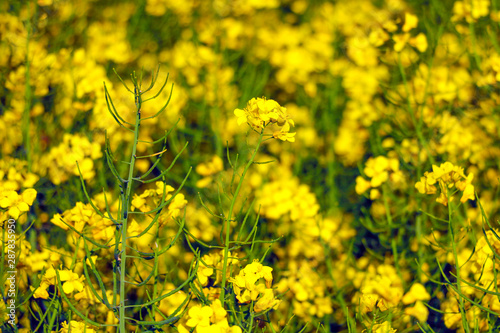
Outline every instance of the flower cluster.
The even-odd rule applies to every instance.
[[[424,9],[416,1],[398,0],[307,1],[303,0],[187,1],[149,0],[141,2],[40,0],[0,5],[0,217],[4,232],[2,266],[15,257],[17,293],[30,297],[16,307],[18,331],[94,332],[99,330],[75,315],[74,307],[94,322],[117,326],[118,316],[127,317],[125,331],[242,332],[258,330],[315,332],[321,325],[330,330],[384,333],[424,331],[498,332],[500,307],[497,278],[500,266],[496,261],[500,252],[498,189],[500,150],[499,111],[500,54],[497,39],[500,17],[498,1],[482,0],[431,1]],[[159,71],[158,82],[170,78],[163,91],[158,85],[141,97],[143,102],[154,97],[169,103],[157,118],[158,103],[142,103],[140,132],[133,136],[138,98],[129,98],[130,91],[143,92],[159,62],[168,65]],[[255,136],[240,136],[243,122],[267,144],[249,155]],[[5,327],[7,310],[5,298],[0,304],[0,326]],[[127,302],[126,314],[117,312],[119,299]],[[81,193],[80,171],[91,202]],[[146,69],[141,75],[127,75],[136,68]],[[197,175],[182,179],[194,165]],[[246,266],[245,258],[265,258]],[[138,323],[169,322],[162,327]],[[114,77],[113,66],[124,81]]]
[[[195,333],[210,333],[214,332],[241,333],[242,331],[240,327],[235,325],[231,327],[228,323],[227,316],[227,311],[223,308],[219,299],[217,299],[209,306],[204,306],[196,305],[191,307],[188,312],[185,326],[181,324],[178,328],[180,333],[187,333],[191,331],[184,327],[195,328]]]
[[[396,329],[392,328],[391,323],[387,321],[384,321],[384,322],[376,324],[374,324],[370,331],[373,333],[396,333],[397,331]],[[364,333],[368,331],[366,330],[361,331]]]
[[[29,211],[29,208],[33,203],[37,195],[37,191],[34,189],[26,189],[20,195],[16,190],[11,190],[3,191],[0,197],[0,207],[8,211],[8,215],[16,219],[23,213]]]
[[[61,282],[63,290],[66,294],[70,294],[75,291],[80,292],[84,290],[84,286],[83,282],[85,278],[84,276],[80,276],[76,273],[70,270],[58,270],[58,274]],[[57,285],[57,276],[56,271],[53,267],[49,267],[45,272],[39,286],[36,288],[31,287],[35,298],[49,299],[49,294],[47,290],[49,286],[53,285]]]
[[[415,188],[422,194],[434,194],[437,192],[436,183],[438,184],[441,191],[439,197],[435,200],[447,207],[448,202],[453,200],[453,194],[448,191],[454,187],[463,193],[460,202],[464,203],[468,200],[475,200],[474,193],[474,186],[471,184],[474,176],[472,172],[466,176],[463,168],[456,166],[449,162],[445,162],[439,166],[433,165],[433,172],[425,172],[424,176],[415,184]]]
[[[428,45],[427,38],[425,34],[421,33],[412,38],[409,32],[417,27],[418,23],[418,17],[415,15],[406,12],[405,17],[405,23],[402,28],[403,34],[398,34],[393,36],[394,46],[394,50],[397,52],[401,52],[407,43],[416,48],[421,52],[426,52]]]
[[[196,186],[200,188],[206,187],[213,182],[214,179],[213,176],[223,170],[223,163],[222,159],[218,156],[214,155],[210,161],[206,163],[202,163],[198,165],[195,170],[199,175],[203,176],[203,178],[196,182]]]
[[[95,142],[91,143],[88,138],[82,135],[77,135],[65,134],[61,143],[57,146],[52,148],[48,154],[42,158],[39,165],[41,174],[47,173],[53,183],[57,185],[67,181],[72,176],[79,176],[80,171],[84,180],[88,180],[93,179],[96,175],[95,171],[94,160],[101,158],[102,154],[101,146]]]
[[[480,237],[477,242],[474,251],[470,249],[464,249],[460,253],[458,259],[461,266],[461,277],[467,282],[462,285],[461,292],[469,298],[479,298],[481,306],[495,312],[500,311],[500,302],[495,294],[498,289],[498,283],[494,273],[500,269],[500,265],[496,263],[494,258],[500,251],[500,242],[497,229],[491,229],[484,232],[484,236]],[[446,311],[444,317],[444,321],[447,328],[451,329],[455,329],[461,326],[461,316],[458,310],[460,305],[457,301],[457,292],[450,291],[444,300],[442,308]],[[483,331],[487,331],[489,326],[488,319],[488,315],[479,311],[477,306],[466,303],[465,315],[471,323],[470,328],[474,328],[474,322]]]
[[[254,302],[254,311],[258,313],[270,308],[276,309],[281,302],[275,298],[273,289],[271,288],[273,279],[272,272],[272,268],[261,264],[258,260],[253,260],[255,261],[247,265],[233,278],[228,279],[232,284],[235,291],[236,297],[240,303],[247,303]]]
[[[238,124],[240,125],[246,122],[255,130],[260,132],[263,129],[270,124],[274,124],[278,127],[278,131],[273,132],[273,137],[285,141],[294,142],[295,138],[294,137],[296,133],[290,133],[290,127],[294,126],[294,122],[290,117],[286,108],[279,105],[276,101],[263,98],[252,98],[244,109],[235,109],[234,113],[238,118]]]
[[[159,222],[161,227],[168,223],[172,219],[178,217],[182,210],[187,205],[187,201],[182,193],[178,193],[173,197],[175,189],[171,185],[166,185],[162,182],[155,182],[155,188],[145,190],[139,195],[135,194],[132,201],[132,209],[141,211],[142,212],[148,212],[152,210],[160,204],[162,197],[165,202],[171,200],[166,209],[162,213]]]
[[[364,174],[371,180],[367,180],[359,175],[356,179],[356,185],[355,189],[358,194],[362,194],[371,188],[370,195],[370,199],[374,200],[380,197],[381,193],[378,189],[384,182],[390,181],[395,185],[402,183],[403,175],[399,168],[399,160],[395,158],[388,158],[384,156],[379,156],[374,158],[369,158],[364,169]]]
[[[466,0],[462,1],[455,1],[453,8],[453,14],[452,21],[458,21],[464,19],[469,23],[475,22],[479,19],[488,15],[489,13],[490,2],[486,0]]]
[[[75,206],[71,209],[67,210],[61,214],[56,214],[52,217],[51,222],[55,225],[59,226],[64,230],[68,230],[70,225],[74,229],[81,233],[86,225],[93,226],[102,226],[103,222],[105,224],[107,223],[95,212],[90,204],[85,204],[81,202],[77,202]],[[98,233],[97,232],[93,234],[95,237]],[[97,239],[101,239],[99,236]]]
[[[277,286],[278,292],[287,294],[291,299],[291,303],[293,307],[294,311],[297,316],[306,320],[310,320],[315,317],[321,318],[333,312],[332,301],[328,294],[330,281],[325,281],[312,265],[309,260],[298,260],[290,263],[284,278],[280,280]]]
[[[85,322],[81,322],[73,320],[72,320],[68,323],[65,321],[61,323],[62,329],[57,332],[63,333],[67,333],[71,332],[76,333],[94,333],[96,332],[92,327],[85,324]]]
[[[426,322],[428,318],[429,312],[428,308],[424,305],[423,301],[428,301],[432,298],[424,286],[419,283],[414,283],[411,287],[409,291],[404,295],[402,299],[402,303],[406,305],[415,304],[411,307],[405,307],[405,314],[410,315],[418,319],[422,323]]]
[[[224,259],[224,251],[221,251],[217,253],[210,253],[203,256],[200,262],[200,266],[197,272],[197,276],[199,284],[203,287],[213,287],[219,285],[222,280],[222,275]],[[228,267],[226,275],[229,276],[233,270],[232,267],[237,265],[238,261],[237,256],[233,253],[229,252],[228,255],[227,265]],[[216,296],[217,290],[206,290],[210,297]]]
[[[404,290],[403,287],[403,282],[397,273],[395,267],[385,264],[377,267],[373,265],[368,265],[365,277],[360,286],[360,291],[361,293],[355,296],[359,301],[361,313],[365,313],[375,311],[377,308],[381,311],[386,311],[394,307],[398,306],[403,297]]]

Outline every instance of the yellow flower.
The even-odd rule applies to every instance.
[[[372,312],[375,308],[379,299],[379,295],[372,293],[363,293],[362,298],[361,296],[360,304],[361,312],[364,313],[368,312]]]
[[[295,133],[289,133],[291,126],[294,126],[294,122],[290,117],[286,108],[279,105],[279,103],[273,100],[268,100],[264,98],[252,98],[244,109],[235,109],[234,114],[236,115],[238,124],[240,125],[246,122],[256,131],[260,131],[270,124],[277,126],[279,130],[273,133],[273,137],[284,141],[295,142]]]
[[[296,133],[289,133],[290,127],[289,123],[285,123],[285,125],[280,129],[282,130],[273,133],[273,137],[279,139],[283,141],[295,142],[295,137]]]
[[[415,184],[415,188],[422,194],[434,194],[438,190],[434,184],[438,183],[441,192],[436,201],[446,206],[447,206],[448,202],[453,200],[453,197],[448,198],[449,192],[448,194],[449,189],[455,187],[464,193],[461,198],[461,202],[464,203],[468,200],[474,200],[474,187],[471,183],[474,176],[471,172],[467,177],[464,173],[463,168],[456,166],[449,162],[445,162],[439,166],[433,164],[433,172],[425,172],[423,177],[421,177],[420,181]]]
[[[465,18],[466,21],[470,23],[475,21],[480,18],[488,15],[489,11],[490,1],[488,0],[466,0],[462,1],[457,1],[454,3],[452,21],[455,22]]]
[[[414,283],[410,289],[404,296],[402,300],[403,304],[410,304],[416,302],[414,301],[419,301],[430,300],[431,298],[430,294],[427,291],[423,285],[419,283]]]
[[[43,279],[38,288],[34,289],[34,287],[30,286],[30,288],[32,291],[34,290],[33,295],[35,299],[36,298],[48,299],[49,295],[47,289],[50,285],[47,281],[44,280]]]
[[[468,200],[475,200],[475,196],[474,187],[472,184],[467,184],[464,190],[463,189],[463,194],[460,200],[463,204],[464,203]]]
[[[187,326],[192,327],[197,327],[197,332],[200,327],[205,327],[210,326],[210,318],[213,314],[213,309],[208,306],[204,306],[196,305],[191,308],[188,313],[189,317],[188,321],[186,323]]]
[[[248,303],[252,301],[257,301],[254,310],[257,312],[263,311],[271,307],[276,307],[280,302],[274,298],[274,292],[271,288],[273,278],[272,275],[272,267],[264,266],[257,261],[259,260],[255,260],[243,268],[237,276],[228,280],[232,283],[237,298],[240,303]],[[260,280],[264,278],[265,285]]]
[[[219,333],[221,332],[221,328],[217,325],[211,325],[207,326],[198,326],[196,329],[196,333]]]
[[[399,52],[401,52],[406,45],[410,38],[410,34],[406,33],[402,34],[398,34],[393,36],[393,40],[395,43],[394,47],[394,51]]]
[[[71,320],[69,324],[66,321],[61,324],[62,326],[61,330],[58,332],[63,333],[70,333],[68,332],[77,333],[95,333],[95,330],[84,324],[86,323],[82,322],[75,321]]]
[[[418,23],[418,17],[415,15],[409,13],[405,13],[405,23],[402,29],[405,32],[407,32],[417,27]]]
[[[370,192],[370,200],[375,200],[381,197],[381,194],[379,190],[377,189],[372,189]]]
[[[471,200],[475,200],[474,193],[474,187],[471,183],[474,177],[474,174],[470,173],[464,181],[461,181],[456,183],[456,187],[463,192],[463,193],[462,197],[460,201],[463,203],[470,199]]]
[[[226,317],[227,313],[227,312],[222,306],[220,299],[216,299],[211,305],[212,311],[213,309],[213,314],[211,318],[211,322],[213,323],[217,323],[221,321]]]
[[[83,301],[88,302],[92,304],[99,302],[98,298],[93,294],[93,292],[89,286],[85,286],[80,292],[74,294],[74,299],[77,301]],[[111,296],[108,290],[108,297],[110,297]]]
[[[37,193],[35,189],[28,189],[24,191],[20,196],[16,191],[12,190],[2,193],[2,196],[0,200],[0,207],[8,209],[8,214],[16,220],[23,212],[29,211],[29,207],[33,204],[34,200],[36,197]]]
[[[372,332],[375,333],[395,333],[397,329],[393,329],[388,321],[386,321],[380,324],[377,324],[372,327]]]
[[[411,307],[405,308],[405,314],[410,315],[414,317],[419,321],[422,323],[426,322],[429,314],[429,310],[428,309],[421,301],[417,301],[413,307]]]
[[[389,38],[389,36],[382,28],[378,27],[371,31],[369,35],[369,41],[372,45],[377,47],[383,45]]]
[[[256,283],[259,278],[264,278],[266,282],[266,286],[269,288],[271,286],[273,278],[271,273],[273,269],[270,267],[261,265],[258,260],[254,260],[251,264],[247,265],[243,270],[245,279],[247,283],[252,285]]]
[[[363,177],[359,176],[356,179],[356,183],[355,190],[357,194],[361,194],[365,192],[372,187],[370,181],[365,180]]]
[[[265,289],[264,285],[260,284],[258,285],[252,284],[241,274],[229,280],[233,285],[234,290],[237,298],[240,303],[248,303],[257,300],[260,290],[264,288]]]
[[[429,182],[426,176],[427,176],[428,173],[426,172],[424,176],[425,177],[421,177],[420,181],[415,184],[415,188],[422,194],[432,194],[436,193],[437,190],[435,186],[429,184]]]
[[[201,266],[200,266],[197,272],[197,276],[202,286],[206,286],[208,283],[208,278],[213,275],[214,271],[214,269],[210,267],[207,267],[203,265]]]
[[[218,155],[214,155],[211,161],[204,163],[199,164],[195,169],[197,173],[204,177],[198,181],[197,180],[196,186],[200,188],[206,187],[213,182],[213,175],[218,173],[224,169],[222,160]]]
[[[196,170],[196,172],[202,176],[209,176],[219,172],[223,170],[223,163],[222,159],[218,156],[214,154],[211,161],[206,163],[202,163],[197,166],[195,170]]]
[[[84,286],[82,282],[83,280],[83,275],[80,279],[77,274],[69,270],[60,270],[59,272],[59,276],[62,282],[64,282],[63,286],[63,291],[67,294],[71,293],[75,290],[79,292],[83,290]]]
[[[358,194],[362,194],[371,188],[375,188],[379,187],[384,183],[390,181],[394,184],[400,184],[403,180],[403,176],[399,168],[399,160],[395,158],[388,158],[384,156],[378,156],[374,158],[369,158],[364,169],[364,172],[367,177],[371,178],[369,181],[360,176],[356,177],[356,185],[355,189]],[[380,191],[376,190],[372,190],[370,193],[371,200],[377,199],[380,195]]]
[[[423,33],[419,33],[417,36],[410,39],[409,42],[410,45],[416,48],[421,52],[425,52],[427,50],[428,46],[427,38],[426,37]]]
[[[235,109],[234,114],[238,117],[237,121],[238,125],[240,125],[246,122],[247,122],[247,115],[245,111],[241,109]]]
[[[264,291],[262,295],[255,304],[254,307],[254,311],[258,313],[270,308],[272,308],[276,309],[280,302],[280,301],[275,298],[273,289],[268,288]]]

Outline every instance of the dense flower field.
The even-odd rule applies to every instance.
[[[187,0],[99,1],[31,0],[0,2],[0,208],[3,250],[0,259],[0,332],[199,332],[374,332],[496,332],[500,331],[500,234],[499,230],[500,134],[500,0],[354,0],[350,1],[298,0]]]

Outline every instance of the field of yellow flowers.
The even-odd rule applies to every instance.
[[[101,1],[31,0],[0,2],[0,209],[3,250],[0,257],[0,332],[86,333],[105,332],[178,332],[183,333],[304,332],[388,333],[421,332],[500,332],[500,0],[335,0],[182,0]]]

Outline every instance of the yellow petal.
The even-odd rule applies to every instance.
[[[20,211],[17,207],[11,207],[8,212],[10,216],[14,218],[14,219],[18,219],[19,216],[21,212]]]
[[[409,13],[405,13],[405,23],[402,29],[405,32],[407,32],[417,27],[418,23],[418,17],[415,15]]]
[[[26,189],[22,194],[22,198],[24,202],[31,206],[33,203],[37,195],[37,191],[34,189]]]
[[[74,286],[72,282],[67,282],[63,284],[63,290],[66,294],[70,294],[74,290]]]

